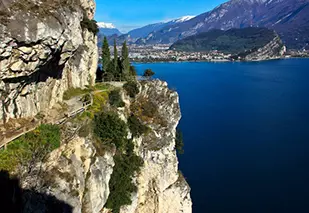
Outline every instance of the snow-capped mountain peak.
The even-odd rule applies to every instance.
[[[174,20],[174,22],[179,23],[187,21],[195,17],[196,16],[184,16],[182,17],[181,17],[177,19]]]
[[[172,23],[181,23],[189,20],[195,17],[196,16],[191,16],[187,15],[189,16],[184,16],[179,18],[171,19],[169,19],[163,22],[159,23],[159,24],[163,23],[161,24]]]
[[[103,28],[114,29],[117,28],[111,23],[98,22],[97,24],[99,28]]]

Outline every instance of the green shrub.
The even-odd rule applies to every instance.
[[[184,144],[183,139],[183,135],[180,129],[177,128],[176,131],[176,140],[175,138],[176,145],[175,147],[177,151],[179,154],[183,154],[184,152],[183,148]]]
[[[26,134],[8,144],[7,149],[0,151],[0,170],[5,170],[10,172],[14,172],[18,165],[25,166],[30,168],[37,162],[43,161],[49,153],[60,146],[60,130],[58,126],[54,125],[42,125],[33,131]]]
[[[133,142],[130,139],[127,143],[126,154],[117,153],[114,158],[115,164],[114,168],[109,184],[110,190],[110,194],[106,203],[105,207],[112,209],[114,213],[119,213],[121,206],[125,205],[129,205],[132,203],[131,198],[131,194],[137,190],[136,186],[133,182],[132,178],[136,172],[139,172],[141,167],[143,164],[143,159],[138,156],[134,154],[133,150],[134,146]]]
[[[94,118],[94,131],[97,136],[104,142],[108,142],[113,143],[115,144],[117,148],[123,148],[125,144],[125,140],[127,136],[127,127],[125,122],[119,118],[117,114],[113,112],[101,112],[103,113],[96,114]]]
[[[105,83],[96,83],[95,85],[95,89],[98,90],[108,90],[110,87],[111,86]]]
[[[123,87],[127,93],[131,98],[135,98],[135,96],[139,93],[139,89],[137,83],[133,81],[130,81],[126,83],[126,85],[125,83]]]
[[[155,116],[157,113],[157,108],[156,103],[155,105],[152,101],[148,101],[144,103],[143,102],[142,108],[142,112],[143,116],[146,116],[151,118],[155,117]]]
[[[128,118],[128,125],[131,132],[133,136],[133,137],[137,137],[142,135],[143,134],[147,132],[148,128],[148,127],[141,123],[141,122],[136,116],[132,115]]]
[[[116,155],[114,156],[114,160],[115,164],[109,185],[110,189],[110,194],[106,203],[106,207],[112,209],[114,213],[119,213],[121,206],[131,204],[131,193],[136,191],[136,187],[132,179],[135,173],[139,172],[140,168],[143,164],[143,159],[134,154],[134,145],[132,141],[127,139],[127,126],[125,122],[119,118],[118,114],[114,112],[103,112],[95,115],[94,120],[94,132],[96,135],[101,140],[101,144],[96,144],[97,150],[103,150],[99,147],[104,146],[114,143],[117,149]],[[137,132],[142,131],[138,128]],[[131,118],[130,121],[135,120]]]
[[[64,100],[68,100],[74,97],[88,93],[92,90],[88,89],[74,88],[73,88],[69,88],[68,90],[64,92],[63,97]]]
[[[144,72],[143,76],[149,79],[153,78],[152,77],[155,73],[150,69],[146,69]]]
[[[94,118],[94,114],[102,111],[108,100],[108,93],[104,91],[105,92],[97,92],[93,94],[93,102],[92,106],[89,107],[87,113],[88,113],[88,117],[92,119]]]
[[[130,76],[134,77],[137,76],[137,72],[135,66],[132,66],[131,64],[129,72]]]
[[[81,22],[81,26],[83,29],[87,29],[91,32],[95,34],[97,34],[99,31],[99,29],[96,21],[94,20],[92,20],[88,19],[88,17],[84,15],[83,20]]]
[[[122,99],[120,93],[120,91],[118,90],[114,90],[110,92],[109,97],[109,102],[112,106],[117,107],[124,107],[125,105],[125,104]]]

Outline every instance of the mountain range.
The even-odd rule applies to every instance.
[[[278,44],[278,53],[283,47],[283,45],[275,31],[265,28],[247,27],[249,28],[234,29],[236,28],[230,29],[225,31],[216,29],[190,36],[176,42],[169,48],[173,50],[184,51],[190,52],[191,51],[204,51],[208,52],[210,51],[217,50],[224,53],[233,55],[248,52],[246,53],[250,53],[264,47],[271,42],[275,40]]]
[[[288,48],[297,49],[309,48],[309,0],[231,0],[220,5],[212,10],[185,21],[161,25],[147,34],[148,30],[145,30],[144,34],[140,34],[141,38],[133,40],[135,43],[142,44],[172,44],[179,40],[202,32],[206,32],[212,29],[228,30],[234,28],[259,27],[265,27],[275,30],[280,36]],[[148,24],[145,29],[151,29]]]
[[[109,41],[114,40],[112,39],[117,38],[117,42],[119,43],[123,43],[125,40],[129,42],[129,43],[133,43],[137,42],[141,39],[145,38],[146,37],[151,33],[159,31],[163,28],[166,27],[181,23],[189,20],[195,17],[193,16],[184,16],[179,18],[157,23],[146,25],[146,26],[131,30],[126,34],[121,35],[116,37],[115,36],[111,36],[109,39]]]
[[[97,24],[99,29],[99,34],[106,36],[110,36],[115,34],[118,35],[122,35],[122,33],[111,23],[98,22]]]
[[[98,46],[101,47],[105,35],[106,37],[115,36],[117,37],[123,34],[111,23],[99,22],[97,24],[99,29],[98,38]]]

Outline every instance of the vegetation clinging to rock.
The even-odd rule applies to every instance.
[[[149,80],[156,74],[150,69],[146,69],[144,72],[143,77],[147,78]]]
[[[183,135],[180,129],[178,127],[176,130],[176,136],[175,141],[176,143],[175,147],[179,154],[183,154],[184,152],[183,148],[184,144],[183,139]]]
[[[128,95],[132,98],[136,98],[135,97],[139,92],[138,84],[134,81],[130,81],[126,83],[126,85],[125,83],[123,87]]]
[[[96,35],[99,31],[97,23],[95,20],[90,20],[88,17],[84,16],[84,17],[80,24],[82,25],[80,26],[84,29],[88,29],[91,32]]]
[[[14,173],[18,166],[26,167],[29,173],[34,168],[36,163],[44,161],[48,154],[52,151],[60,146],[60,130],[58,126],[54,125],[41,125],[35,130],[24,135],[8,144],[7,149],[0,151],[0,170],[10,171],[8,172]]]
[[[100,113],[95,115],[94,120],[94,131],[96,135],[100,138],[102,142],[113,143],[115,144],[117,148],[121,149],[125,146],[127,133],[127,127],[125,122],[121,120],[117,114],[113,112],[102,112]]]
[[[128,119],[128,125],[133,137],[137,137],[142,135],[143,134],[147,132],[148,128],[146,125],[142,124],[140,120],[134,115],[131,115]]]
[[[142,158],[138,156],[134,153],[134,146],[133,141],[127,139],[127,126],[125,122],[120,119],[116,112],[103,112],[96,115],[94,120],[95,126],[94,131],[103,143],[111,144],[115,144],[117,148],[116,154],[114,158],[115,164],[113,172],[109,184],[110,190],[110,194],[106,203],[106,207],[112,209],[114,213],[119,213],[121,206],[131,204],[131,193],[136,191],[136,187],[132,179],[135,173],[139,172],[140,168],[143,164]]]
[[[119,90],[114,90],[110,92],[109,97],[109,102],[112,106],[117,107],[124,107],[125,105],[121,97],[120,92]]]
[[[141,167],[143,164],[143,159],[135,154],[133,150],[134,149],[134,145],[132,141],[128,140],[126,147],[125,153],[121,154],[118,153],[114,158],[115,163],[114,170],[112,174],[110,182],[109,181],[110,191],[111,191],[106,204],[106,207],[112,209],[114,213],[119,213],[121,206],[126,205],[130,205],[132,202],[131,198],[131,194],[137,190],[137,188],[132,179],[135,173],[139,172]]]

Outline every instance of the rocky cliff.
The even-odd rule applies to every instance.
[[[45,0],[41,1],[31,0],[0,0],[0,58],[0,120],[6,121],[12,118],[17,118],[32,117],[40,112],[46,112],[62,100],[63,93],[70,87],[84,87],[94,83],[98,59],[96,35],[85,28],[81,28],[81,22],[86,19],[90,20],[94,17],[95,3],[91,0]]]
[[[192,212],[192,204],[190,196],[190,188],[184,178],[178,170],[178,162],[175,147],[175,143],[176,127],[181,117],[178,96],[176,92],[169,90],[165,82],[158,81],[142,82],[140,86],[141,90],[137,97],[133,100],[123,94],[126,105],[125,107],[116,109],[119,117],[126,122],[133,111],[132,106],[139,106],[151,99],[158,109],[156,116],[150,120],[146,119],[150,132],[134,139],[134,152],[143,159],[144,163],[139,172],[135,174],[134,179],[137,189],[137,191],[131,195],[132,205],[122,206],[120,213],[147,213],[151,212],[156,213],[188,213]],[[23,183],[23,187],[27,189],[34,189],[39,192],[53,196],[59,200],[63,201],[73,208],[73,213],[86,213],[115,212],[111,209],[104,208],[111,191],[109,183],[115,166],[114,157],[116,149],[112,147],[101,146],[91,132],[86,135],[77,134],[68,141],[62,141],[62,146],[51,153],[49,158],[42,165],[37,167],[37,172],[33,171],[31,176],[27,175],[22,177]],[[63,135],[75,125],[76,128],[77,123],[72,122],[66,124],[63,130]],[[36,211],[40,212],[47,206],[40,207]],[[128,137],[132,136],[132,132],[128,131]]]
[[[126,125],[125,141],[130,145],[130,150],[143,162],[132,178],[137,190],[130,195],[132,201],[130,205],[120,207],[120,212],[143,212],[166,213],[191,212],[190,188],[183,177],[178,171],[178,162],[175,149],[176,126],[181,118],[177,93],[169,90],[166,83],[160,81],[138,82],[139,92],[135,98],[130,97],[120,88],[125,106],[120,108],[106,104],[107,91],[100,89],[93,91],[94,103],[91,111],[66,121],[61,127],[61,140],[50,131],[43,140],[39,135],[43,133],[38,129],[10,144],[6,150],[0,150],[2,158],[1,167],[6,169],[11,166],[9,171],[20,179],[22,190],[23,212],[51,212],[88,213],[117,212],[118,210],[105,207],[114,189],[110,187],[117,161],[115,156],[125,155],[129,152],[115,146],[115,138],[111,138],[108,145],[93,133],[93,115],[97,112],[113,111]],[[98,58],[95,32],[91,26],[95,5],[92,0],[0,0],[0,121],[6,121],[21,118],[33,118],[36,114],[49,113],[52,108],[63,103],[63,93],[69,88],[83,88],[94,84]],[[134,112],[147,128],[147,133],[132,138],[133,133],[129,131],[128,119]],[[139,110],[144,109],[144,104],[149,104],[156,113],[152,118],[139,115]],[[50,147],[49,143],[57,141],[57,148],[40,158],[36,154],[40,155],[45,146]],[[14,187],[9,201],[17,200]],[[6,156],[16,155],[14,162],[10,162]],[[121,178],[112,180],[121,182]],[[86,120],[81,119],[86,116]]]
[[[165,82],[157,81],[149,82],[142,85],[141,93],[136,100],[139,103],[145,100],[152,100],[154,104],[158,107],[158,114],[155,116],[160,119],[149,124],[153,132],[136,139],[136,151],[144,160],[144,166],[140,173],[136,179],[138,185],[138,189],[137,193],[133,195],[133,200],[132,205],[124,207],[121,212],[124,213],[147,213],[151,212],[160,213],[179,213],[181,212],[188,213],[192,211],[191,207],[190,188],[182,175],[178,171],[178,161],[175,149],[175,142],[176,128],[181,117],[178,97],[177,93],[169,90]]]
[[[281,40],[277,34],[271,41],[264,46],[249,54],[245,56],[245,60],[252,61],[259,61],[263,60],[274,59],[282,57],[285,53],[286,52],[286,48],[283,44]]]

